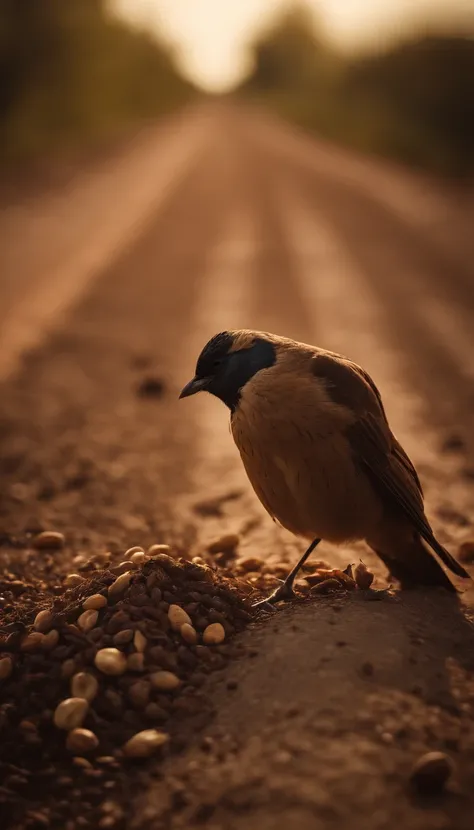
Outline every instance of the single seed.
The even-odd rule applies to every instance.
[[[46,609],[39,612],[36,616],[33,625],[34,629],[38,632],[44,633],[48,631],[51,627],[53,623],[53,616],[49,610]]]
[[[123,573],[110,585],[108,589],[108,593],[110,597],[117,597],[125,591],[128,588],[132,575],[130,571]]]
[[[179,606],[175,604],[171,604],[168,611],[168,616],[172,629],[176,631],[180,631],[182,625],[187,624],[191,625],[192,621],[188,614]]]
[[[105,648],[98,651],[94,661],[97,668],[104,674],[113,676],[117,676],[123,674],[127,667],[127,660],[124,654],[115,648]]]
[[[147,553],[148,557],[152,557],[156,556],[160,554],[166,554],[170,557],[171,548],[169,545],[163,544],[154,544],[148,548]]]
[[[55,628],[43,636],[41,643],[41,648],[46,651],[49,651],[56,647],[59,641],[59,633]]]
[[[136,734],[125,743],[123,747],[123,752],[126,757],[135,758],[143,758],[151,756],[157,749],[165,744],[170,740],[167,734],[155,729],[149,729]]]
[[[71,693],[74,698],[81,698],[91,702],[96,696],[99,688],[99,684],[95,676],[87,672],[80,672],[73,675],[71,682]]]
[[[144,548],[140,546],[133,546],[126,551],[124,555],[124,559],[131,559],[133,555],[137,554],[135,553],[140,553],[144,554]]]
[[[62,677],[66,678],[70,678],[75,673],[76,667],[75,661],[72,659],[66,659],[62,664],[61,669],[61,673]]]
[[[118,646],[127,644],[127,643],[131,642],[134,636],[134,633],[132,629],[125,629],[121,631],[114,635],[113,639],[114,645]]]
[[[57,727],[68,731],[81,726],[89,707],[88,701],[82,698],[73,697],[60,702],[55,711],[53,717],[54,723]]]
[[[84,610],[99,610],[107,605],[107,601],[106,597],[101,594],[94,594],[89,597],[84,601],[82,606]]]
[[[144,653],[147,646],[147,640],[141,631],[137,629],[134,634],[133,642],[135,648],[137,652]]]
[[[130,562],[132,562],[136,567],[140,567],[144,565],[148,561],[149,557],[142,551],[136,551],[130,558]]]
[[[123,574],[129,571],[132,563],[129,561],[123,561],[118,564],[110,568],[111,572],[118,576]]]
[[[68,733],[66,744],[67,749],[71,752],[76,753],[85,753],[93,751],[99,747],[99,741],[96,735],[90,730],[82,728],[75,728]]]
[[[198,636],[196,630],[192,625],[186,623],[181,626],[180,631],[182,637],[184,641],[191,645],[196,644],[198,640]]]
[[[73,588],[78,586],[82,584],[86,581],[84,577],[76,573],[70,573],[66,578],[64,583],[66,588]]]
[[[181,680],[177,675],[172,672],[163,670],[151,674],[149,679],[153,687],[154,688],[161,691],[173,691],[181,685]]]
[[[32,632],[23,639],[20,646],[20,650],[24,652],[29,652],[37,650],[41,645],[44,638],[43,634],[39,632]]]
[[[57,550],[63,548],[65,543],[65,538],[62,533],[54,531],[43,531],[37,535],[33,541],[33,547],[39,550],[50,549],[56,549]]]
[[[144,654],[137,652],[128,655],[127,660],[127,669],[131,671],[135,671],[140,672],[144,670]]]
[[[0,659],[0,680],[4,680],[10,677],[12,673],[13,669],[13,663],[10,657],[6,656]]]
[[[225,630],[221,623],[213,623],[206,627],[203,633],[203,640],[204,644],[209,645],[213,645],[222,643],[225,639]]]
[[[77,621],[79,628],[86,633],[92,630],[95,626],[98,620],[98,611],[96,610],[90,609],[83,612],[79,617]]]

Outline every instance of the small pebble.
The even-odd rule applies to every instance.
[[[45,609],[39,612],[36,616],[33,624],[33,628],[38,632],[45,633],[52,627],[53,621],[53,616],[50,611]]]
[[[206,627],[203,633],[203,641],[205,645],[214,645],[222,643],[225,639],[225,630],[221,623],[212,623]]]
[[[188,614],[179,606],[175,604],[171,604],[168,611],[168,618],[170,622],[172,629],[176,631],[180,631],[182,625],[187,624],[191,625],[192,621]]]
[[[90,702],[96,697],[99,688],[99,684],[95,676],[87,672],[79,672],[74,674],[71,680],[71,693],[74,698],[82,698]]]
[[[108,591],[109,596],[114,598],[120,596],[128,588],[132,576],[131,572],[126,572],[122,574],[109,586]]]
[[[238,547],[241,538],[236,534],[227,534],[220,537],[208,545],[207,549],[209,553],[225,553],[233,551]],[[254,568],[250,568],[251,571]]]
[[[70,573],[72,574],[68,574],[64,581],[65,588],[73,588],[78,586],[82,584],[87,580],[79,574],[75,573]]]
[[[154,688],[161,691],[173,691],[181,685],[181,680],[177,675],[169,671],[159,671],[151,674],[149,679],[153,687]]]
[[[82,728],[76,728],[71,730],[68,734],[66,742],[66,747],[70,752],[82,754],[96,750],[99,745],[99,741],[96,735],[90,730]]]
[[[6,656],[0,659],[0,680],[4,680],[9,678],[12,673],[13,669],[13,663],[10,657]]]
[[[97,668],[104,674],[112,676],[117,676],[122,674],[126,671],[127,665],[127,659],[124,654],[115,648],[104,648],[97,652],[94,662]]]
[[[90,609],[83,612],[78,618],[77,623],[79,628],[86,633],[92,630],[95,626],[98,620],[98,611],[96,610]]]
[[[147,645],[147,640],[141,631],[137,629],[134,634],[133,639],[133,643],[135,648],[137,652],[144,653],[146,649]]]
[[[170,740],[167,734],[155,729],[148,729],[140,732],[136,734],[125,743],[123,747],[123,752],[125,757],[134,758],[143,758],[150,757],[157,749],[165,744]]]
[[[34,538],[33,543],[33,547],[39,550],[43,550],[47,549],[54,550],[58,550],[63,548],[65,543],[65,538],[62,533],[53,531],[43,531]]]
[[[417,761],[413,767],[410,777],[411,782],[418,791],[423,794],[438,794],[443,791],[447,782],[453,773],[454,767],[452,760],[445,753],[434,751],[421,756]]]
[[[107,605],[107,598],[101,594],[95,594],[90,596],[84,601],[82,606],[84,610],[99,610]]]
[[[198,636],[196,631],[194,627],[187,623],[185,623],[181,626],[180,631],[181,635],[184,641],[192,645],[196,644],[198,640]]]
[[[68,731],[81,726],[89,707],[87,700],[74,697],[61,701],[58,705],[55,710],[53,718],[56,727]]]

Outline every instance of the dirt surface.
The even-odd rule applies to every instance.
[[[2,215],[0,232],[11,248],[1,287],[10,312],[2,337],[0,561],[5,581],[28,585],[16,596],[2,583],[4,621],[24,602],[31,613],[49,592],[61,598],[63,578],[91,556],[110,551],[114,567],[132,545],[170,544],[174,554],[199,555],[223,532],[240,536],[231,572],[248,556],[263,558],[269,569],[294,563],[302,544],[274,525],[252,495],[228,432],[228,417],[220,402],[206,397],[177,403],[177,392],[192,374],[198,351],[213,333],[227,328],[248,327],[269,330],[344,352],[370,371],[381,390],[393,429],[416,463],[426,491],[428,513],[439,538],[456,554],[461,543],[474,539],[473,346],[472,195],[452,193],[446,186],[315,142],[260,115],[221,107],[195,112],[136,141],[107,160],[107,179],[98,161],[85,174],[87,198],[78,172],[77,188],[58,195],[67,206],[68,246],[54,221],[48,241],[34,233],[35,224],[51,207],[50,193]],[[437,592],[392,593],[375,603],[355,594],[314,598],[257,619],[233,639],[232,659],[200,687],[213,719],[188,730],[186,740],[163,759],[130,769],[114,797],[122,812],[99,826],[245,828],[387,828],[403,823],[411,830],[462,830],[473,824],[474,728],[472,588],[464,588],[458,605]],[[443,750],[456,765],[444,795],[421,799],[409,786],[410,769],[419,756],[430,750]],[[317,555],[338,567],[362,558],[375,570],[378,589],[386,585],[382,567],[362,545],[338,550],[323,544]],[[41,530],[61,531],[67,540],[61,550],[36,551],[31,544]],[[18,828],[42,808],[42,796],[23,798]],[[79,798],[65,821],[68,828],[95,827],[96,818],[77,814]],[[29,240],[22,255],[22,287],[15,281],[18,239]],[[61,303],[56,307],[48,275],[53,261],[55,286],[63,280]],[[31,340],[8,335],[30,319]],[[91,232],[101,257],[83,258]],[[54,313],[29,316],[38,297]],[[51,817],[42,818],[37,826],[55,826]]]

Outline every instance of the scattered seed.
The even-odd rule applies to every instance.
[[[140,546],[134,546],[125,551],[124,558],[125,559],[131,559],[134,554],[139,553],[144,553],[144,548]]]
[[[161,554],[165,554],[171,557],[171,546],[164,544],[154,544],[148,548],[147,553],[148,557],[154,557]]]
[[[87,700],[76,697],[63,700],[59,703],[54,712],[53,720],[57,728],[69,731],[81,726],[89,707]]]
[[[148,561],[149,557],[145,553],[141,551],[136,551],[130,558],[130,562],[134,564],[136,567],[140,567],[144,565]]]
[[[196,631],[194,627],[187,623],[185,623],[181,626],[180,631],[181,635],[184,641],[192,645],[196,644],[198,640],[198,636]]]
[[[213,645],[222,643],[225,639],[225,629],[221,623],[216,622],[211,624],[206,627],[203,633],[203,641],[205,645]]]
[[[85,753],[93,751],[97,749],[99,745],[99,741],[96,735],[90,730],[82,728],[73,728],[68,734],[66,742],[66,746],[69,751],[75,753]]]
[[[238,546],[241,538],[236,534],[227,534],[220,537],[209,544],[207,548],[208,552],[212,554],[233,552]]]
[[[0,680],[4,680],[9,678],[12,673],[13,669],[13,663],[10,657],[6,656],[0,659]]]
[[[71,680],[71,693],[74,698],[81,698],[91,702],[96,697],[99,687],[96,677],[87,672],[81,672],[74,674]]]
[[[108,593],[110,597],[117,597],[123,593],[128,588],[132,575],[130,571],[123,573],[110,585],[108,589]]]
[[[65,543],[65,538],[62,533],[54,531],[43,531],[37,535],[33,541],[33,547],[39,550],[43,550],[47,549],[54,550],[58,550],[63,548]]]
[[[154,688],[161,691],[173,691],[181,685],[181,680],[177,675],[169,671],[159,671],[151,674],[150,677],[150,681],[153,687]]]
[[[98,620],[98,611],[96,610],[90,609],[83,612],[78,618],[77,623],[79,628],[86,633],[92,630],[95,626]]]
[[[70,573],[66,578],[64,582],[66,588],[73,588],[78,586],[82,584],[86,581],[84,577],[79,574],[75,573]]]
[[[59,641],[59,633],[55,628],[46,634],[44,634],[41,643],[41,648],[46,651],[49,651],[56,647]]]
[[[144,653],[147,646],[147,640],[141,631],[137,629],[134,634],[133,640],[134,646],[137,652]]]
[[[155,729],[144,730],[136,734],[125,743],[123,747],[123,752],[126,757],[135,758],[143,758],[151,756],[157,749],[165,744],[170,740],[167,734]]]
[[[370,572],[364,563],[361,560],[354,570],[354,578],[357,585],[361,590],[368,590],[371,586],[374,579],[374,574]]]
[[[47,632],[52,626],[53,622],[53,616],[50,611],[45,609],[39,612],[36,616],[33,624],[33,628],[37,631],[43,633]]]
[[[94,662],[97,668],[104,674],[114,676],[123,674],[127,667],[127,660],[124,654],[115,648],[104,648],[97,652]]]
[[[192,621],[188,614],[179,606],[175,604],[171,604],[168,611],[168,618],[170,622],[172,629],[176,631],[180,631],[182,625],[187,624],[191,625]]]
[[[83,602],[82,607],[85,610],[99,610],[107,605],[107,601],[106,597],[101,594],[95,594],[90,596]]]
[[[413,768],[410,777],[411,782],[420,793],[427,794],[436,794],[442,791],[454,771],[454,766],[452,760],[444,752],[429,752],[418,759]]]

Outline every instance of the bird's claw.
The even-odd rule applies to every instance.
[[[252,608],[262,608],[268,610],[274,610],[274,604],[283,601],[289,601],[295,598],[295,594],[292,587],[286,583],[284,581],[270,596],[263,600],[257,602],[253,604]]]

